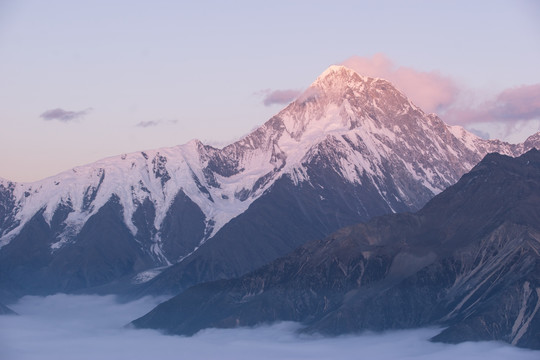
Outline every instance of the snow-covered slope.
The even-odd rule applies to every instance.
[[[190,335],[209,327],[227,328],[281,321],[296,321],[305,326],[304,332],[336,335],[368,330],[380,331],[427,326],[442,326],[446,328],[435,340],[453,343],[468,341],[493,340],[504,341],[518,346],[540,349],[540,205],[540,151],[532,150],[517,159],[491,153],[456,183],[434,198],[417,213],[392,214],[341,229],[324,239],[309,242],[283,257],[239,278],[210,282],[193,287],[163,303],[132,324],[138,327],[159,329],[168,333]]]
[[[49,225],[57,208],[63,204],[72,210],[64,221],[66,226],[55,243],[51,244],[51,250],[60,248],[77,234],[89,218],[93,215],[115,194],[120,198],[125,223],[134,236],[138,232],[133,220],[133,215],[138,206],[148,199],[154,204],[156,210],[154,222],[155,229],[159,229],[167,211],[180,188],[200,207],[208,218],[214,220],[217,227],[221,226],[246,208],[249,203],[238,200],[233,195],[226,201],[214,191],[214,197],[203,188],[205,182],[203,173],[206,149],[200,142],[194,140],[182,146],[129,154],[104,159],[95,163],[74,168],[60,174],[37,182],[12,184],[13,195],[16,200],[15,219],[10,228],[3,229],[2,245],[6,245],[39,210]],[[160,255],[159,234],[151,240],[158,244],[153,249]],[[229,187],[221,189],[223,195],[235,190]],[[214,229],[209,221],[209,234]]]
[[[426,114],[385,80],[364,77],[343,66],[331,66],[296,100],[256,130],[242,139],[219,150],[195,140],[184,145],[111,157],[88,165],[77,167],[52,177],[31,183],[14,183],[0,179],[0,247],[4,247],[19,236],[27,224],[39,214],[54,232],[48,246],[52,255],[68,245],[76,243],[83,227],[113,198],[120,204],[124,223],[141,249],[153,259],[155,266],[173,264],[196,252],[200,245],[212,238],[232,219],[243,213],[281,178],[287,177],[296,185],[311,183],[309,168],[315,165],[335,170],[343,182],[361,186],[368,181],[387,204],[387,211],[417,210],[430,198],[455,182],[489,151],[515,156],[540,143],[539,135],[520,145],[481,139],[459,127],[446,125],[435,114]],[[197,229],[191,229],[189,224],[183,224],[177,210],[179,206],[187,213],[201,212]],[[173,235],[179,231],[187,231],[191,240],[184,240],[188,235]]]

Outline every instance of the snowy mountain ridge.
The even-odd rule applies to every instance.
[[[263,125],[242,139],[219,150],[195,140],[184,145],[111,157],[32,183],[13,183],[2,179],[0,189],[5,192],[4,201],[14,205],[0,221],[0,247],[7,245],[36,214],[41,213],[49,226],[60,208],[64,210],[62,230],[50,246],[52,253],[73,241],[84,225],[111,197],[116,196],[123,210],[124,223],[135,237],[139,230],[134,221],[135,211],[148,199],[155,209],[152,237],[144,247],[151,252],[158,266],[174,263],[197,249],[178,257],[167,255],[161,247],[161,226],[180,190],[199,207],[205,217],[205,229],[199,245],[214,236],[223,226],[243,212],[281,177],[288,176],[297,184],[310,181],[305,165],[320,157],[331,159],[330,164],[348,182],[360,184],[368,178],[388,203],[390,211],[396,211],[391,203],[400,202],[412,208],[419,206],[415,202],[415,189],[422,187],[432,196],[454,183],[487,153],[493,151],[515,156],[526,150],[523,144],[513,145],[497,141],[482,140],[460,127],[446,125],[434,114],[425,114],[387,81],[362,76],[344,66],[331,66],[297,99]],[[397,195],[388,191],[388,180],[397,188]]]
[[[200,152],[205,150],[200,142],[192,141],[184,145],[151,151],[133,153],[104,159],[88,165],[80,166],[46,179],[31,183],[15,183],[3,182],[4,187],[11,185],[13,189],[13,196],[16,200],[16,225],[7,231],[2,238],[2,245],[6,245],[33,215],[41,211],[46,221],[50,224],[57,208],[62,204],[74,210],[65,218],[66,227],[58,242],[51,245],[51,249],[58,249],[80,230],[86,221],[100,209],[110,198],[113,194],[117,195],[124,210],[124,221],[134,236],[138,232],[133,222],[132,217],[136,207],[148,197],[155,204],[156,212],[154,224],[158,228],[176,194],[181,189],[219,226],[245,209],[250,204],[234,197],[235,186],[222,186],[221,195],[228,194],[232,196],[226,200],[215,191],[212,198],[211,193],[200,190],[204,181],[203,166],[204,158]],[[159,240],[155,239],[157,245],[154,249],[159,256]]]

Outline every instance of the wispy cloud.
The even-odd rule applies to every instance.
[[[170,125],[178,123],[178,120],[151,120],[147,121],[142,121],[136,124],[135,123],[135,127],[139,127],[143,128],[154,127],[165,125]]]
[[[265,89],[260,91],[255,94],[263,96],[263,104],[266,106],[271,106],[276,104],[283,105],[289,103],[298,97],[301,93],[301,91],[292,89],[278,90]]]
[[[509,124],[536,119],[540,119],[540,84],[536,84],[517,87],[505,90],[494,97],[477,106],[462,107],[450,109],[444,117],[450,122],[463,125],[471,123],[499,122]]]
[[[468,128],[469,131],[474,134],[483,139],[490,139],[490,135],[488,132],[473,128]]]
[[[61,108],[57,108],[55,109],[47,110],[40,115],[40,119],[41,118],[46,121],[50,121],[57,120],[55,121],[66,122],[64,123],[75,121],[83,117],[92,111],[92,108],[88,108],[84,110],[78,111],[73,111],[65,110]]]
[[[452,79],[441,74],[435,71],[426,72],[407,67],[398,66],[385,55],[380,52],[371,57],[366,57],[354,56],[344,61],[342,64],[365,76],[382,78],[391,82],[417,105],[425,111],[430,112],[439,112],[453,105],[457,99],[460,92],[460,89]]]

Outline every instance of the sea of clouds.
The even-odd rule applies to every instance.
[[[325,338],[318,336],[298,335],[295,331],[300,325],[293,323],[281,323],[268,326],[224,330],[210,329],[201,332],[192,337],[169,336],[153,330],[141,330],[124,327],[132,320],[146,313],[164,299],[149,297],[127,303],[119,303],[114,296],[89,296],[59,294],[46,297],[25,297],[11,307],[19,316],[8,315],[0,316],[0,360],[51,359],[57,360],[68,359],[160,359],[219,360],[259,359],[448,359],[456,360],[481,359],[499,360],[508,359],[540,359],[540,352],[515,348],[499,342],[466,343],[455,345],[432,343],[427,340],[441,330],[435,328],[388,332],[381,334],[368,333],[360,335]]]

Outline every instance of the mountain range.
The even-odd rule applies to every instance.
[[[535,134],[521,144],[514,145],[495,140],[483,140],[460,127],[447,125],[434,114],[426,114],[387,81],[363,76],[343,66],[331,66],[298,98],[260,127],[240,140],[219,150],[195,140],[181,146],[121,155],[71,169],[55,176],[31,183],[17,183],[0,179],[0,300],[6,301],[28,294],[49,294],[57,292],[124,292],[134,296],[159,293],[176,294],[200,282],[240,276],[286,254],[310,240],[321,239],[341,228],[385,214],[418,210],[434,196],[453,184],[490,152],[516,156],[540,144],[540,133]]]
[[[483,340],[502,340],[518,346],[540,350],[540,152],[535,149],[517,158],[496,154],[489,154],[457,183],[435,197],[418,212],[386,215],[341,230],[322,240],[310,242],[290,254],[240,278],[210,282],[194,286],[159,306],[133,323],[137,327],[162,329],[169,333],[189,335],[208,327],[225,328],[283,321],[303,322],[305,332],[336,335],[366,330],[400,329],[434,325],[446,328],[432,340],[452,343]]]

